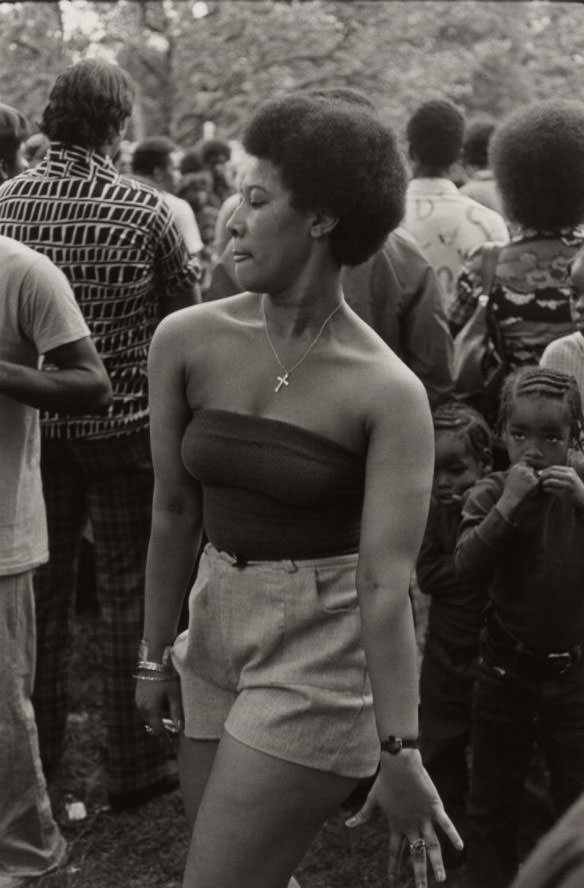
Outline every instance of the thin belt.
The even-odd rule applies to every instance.
[[[358,558],[358,552],[344,554],[305,559],[255,560],[248,559],[218,549],[211,543],[207,543],[204,550],[205,554],[209,557],[218,559],[236,568],[251,568],[282,571],[293,573],[304,568],[342,566],[356,565]]]

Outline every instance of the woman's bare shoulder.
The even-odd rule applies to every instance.
[[[386,404],[393,409],[397,405],[426,398],[424,386],[419,379],[397,354],[383,340],[373,329],[360,318],[355,315],[354,334],[353,342],[361,355],[367,379],[366,389],[369,401],[373,404]]]
[[[220,333],[228,325],[239,322],[245,322],[246,318],[251,318],[257,313],[258,295],[248,292],[244,292],[223,299],[187,307],[174,312],[166,316],[159,325],[155,335],[178,345],[182,342],[188,341],[192,348],[193,343],[210,335]]]
[[[429,404],[427,394],[423,383],[403,361],[392,351],[388,349],[389,353],[383,361],[378,361],[371,379],[369,403],[375,414],[379,416],[389,414],[396,416],[396,412],[413,413],[420,411],[429,414]]]

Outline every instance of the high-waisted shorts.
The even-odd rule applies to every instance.
[[[361,638],[361,621],[355,584],[356,554],[311,560],[249,562],[240,567],[234,558],[208,544],[202,556],[196,581],[189,598],[189,628],[175,639],[172,658],[180,677],[186,737],[201,739],[220,739],[224,731],[242,743],[283,760],[348,777],[363,778],[374,773],[379,760],[379,743],[375,724],[370,683]]]

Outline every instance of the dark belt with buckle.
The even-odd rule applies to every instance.
[[[582,658],[584,646],[580,644],[567,651],[544,654],[532,651],[505,629],[493,608],[488,607],[485,616],[485,625],[487,649],[491,647],[495,653],[500,653],[505,661],[504,665],[522,677],[532,680],[541,681],[550,680],[564,673],[573,666],[580,662]]]

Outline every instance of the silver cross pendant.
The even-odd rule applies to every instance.
[[[277,376],[277,384],[274,390],[276,393],[284,386],[288,386],[289,384],[288,379],[289,373],[285,372],[283,376]]]

